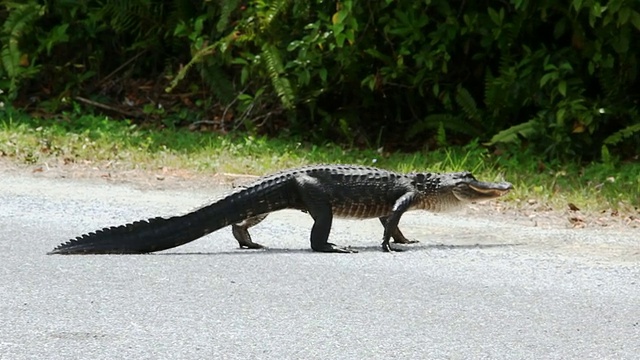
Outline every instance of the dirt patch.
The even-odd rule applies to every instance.
[[[141,190],[183,189],[201,189],[215,187],[229,188],[255,180],[257,176],[241,174],[199,172],[191,170],[162,167],[157,169],[143,169],[111,162],[94,163],[90,162],[78,163],[65,163],[57,160],[35,165],[20,165],[6,159],[0,158],[0,170],[28,174],[35,177],[51,178],[88,179],[119,184],[127,184]],[[553,209],[543,201],[536,199],[529,199],[525,201],[495,201],[484,203],[472,204],[461,211],[482,218],[490,218],[498,214],[507,221],[528,226],[550,228],[571,228],[575,229],[592,228],[613,228],[640,229],[640,211],[621,212],[610,210],[599,212],[584,212],[569,204],[563,210]]]
[[[127,184],[141,190],[184,189],[200,189],[215,186],[229,187],[248,182],[258,177],[244,174],[214,173],[198,172],[186,169],[180,169],[164,167],[156,169],[148,169],[133,167],[112,162],[99,162],[65,163],[61,161],[53,161],[35,165],[20,165],[0,158],[0,170],[51,179],[88,179],[108,182],[116,184]]]

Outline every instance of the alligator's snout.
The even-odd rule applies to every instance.
[[[506,195],[509,191],[513,189],[513,185],[508,182],[493,183],[474,180],[469,182],[461,183],[455,187],[453,192],[458,199],[464,201],[482,201],[497,198]]]
[[[468,184],[470,188],[479,193],[482,193],[494,197],[498,197],[502,196],[506,194],[513,189],[513,185],[509,182],[493,183],[473,182]]]

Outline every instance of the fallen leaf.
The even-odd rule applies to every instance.
[[[572,216],[568,218],[571,223],[579,223],[584,222],[584,218],[580,216]]]

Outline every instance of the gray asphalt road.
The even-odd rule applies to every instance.
[[[286,358],[363,359],[411,358],[452,359],[640,359],[640,237],[637,229],[621,230],[593,229],[541,229],[518,219],[466,217],[461,214],[433,215],[422,213],[407,214],[400,223],[406,235],[422,241],[407,252],[390,254],[378,251],[382,228],[377,221],[335,221],[332,241],[361,249],[359,254],[318,254],[310,252],[307,241],[311,222],[305,213],[279,212],[255,229],[253,238],[271,247],[261,251],[239,250],[227,228],[190,244],[155,255],[127,256],[46,256],[46,252],[69,238],[102,227],[159,215],[177,215],[205,202],[220,190],[186,190],[142,191],[97,180],[46,179],[0,172],[0,359],[282,359]]]

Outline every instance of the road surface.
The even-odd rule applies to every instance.
[[[422,240],[401,253],[384,253],[378,250],[383,227],[376,221],[335,221],[331,241],[360,249],[358,254],[320,254],[309,251],[308,237],[312,222],[306,214],[289,211],[277,212],[253,230],[253,239],[270,247],[265,250],[240,250],[227,228],[192,243],[157,254],[145,255],[58,256],[45,254],[61,242],[91,230],[149,217],[181,214],[216,197],[223,189],[207,188],[152,190],[126,184],[114,184],[101,179],[52,179],[4,170],[0,175],[0,359],[392,359],[640,359],[640,238],[639,229],[576,229],[535,227],[531,221],[505,216],[481,217],[477,211],[438,215],[418,212],[405,215],[400,225],[408,237]]]

